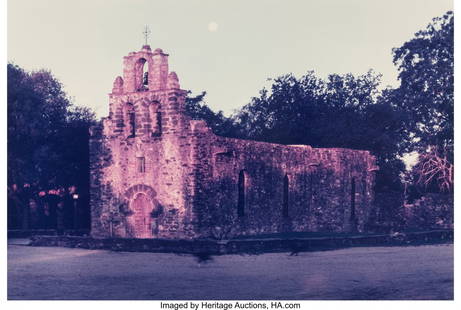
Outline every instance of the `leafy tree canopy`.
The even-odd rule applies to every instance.
[[[401,47],[393,49],[393,62],[398,66],[401,85],[391,93],[393,101],[403,112],[406,118],[405,127],[407,134],[407,139],[404,145],[407,151],[418,151],[420,155],[418,164],[413,168],[414,180],[419,187],[424,187],[426,191],[452,191],[453,187],[454,115],[454,23],[453,12],[449,11],[443,16],[434,18],[430,24],[423,30],[416,33],[414,38],[404,43]]]
[[[399,148],[404,136],[403,123],[404,119],[400,110],[389,101],[391,90],[386,90],[382,95],[378,90],[381,76],[372,71],[358,77],[351,74],[340,75],[332,74],[325,80],[318,78],[312,71],[298,79],[290,74],[274,79],[270,89],[263,88],[257,97],[252,98],[250,103],[246,105],[229,118],[225,117],[221,111],[214,113],[203,101],[205,93],[195,96],[189,96],[187,103],[187,111],[193,118],[204,119],[217,135],[285,144],[306,144],[315,147],[339,147],[368,150],[377,156],[381,169],[378,173],[377,188],[381,190],[400,188],[400,174],[404,169],[404,165],[398,157],[401,153]]]
[[[95,115],[87,108],[77,107],[72,104],[62,88],[61,84],[49,71],[43,70],[32,72],[27,72],[12,63],[7,65],[8,82],[8,184],[29,184],[36,188],[49,188],[53,186],[86,185],[88,181],[88,127],[95,122]]]
[[[404,135],[402,128],[404,119],[398,109],[387,101],[387,90],[381,96],[377,88],[380,83],[380,75],[370,71],[364,75],[356,76],[351,74],[339,75],[335,74],[331,75],[325,80],[316,77],[314,72],[310,72],[298,79],[291,75],[286,75],[275,79],[270,90],[264,89],[260,91],[260,96],[254,98],[233,117],[242,138],[252,139],[285,144],[306,144],[315,147],[340,147],[356,149],[370,150],[378,159],[378,165],[382,168],[378,173],[377,190],[399,189],[400,185],[400,179],[399,175],[404,169],[404,165],[398,157],[401,153],[399,147]]]
[[[393,49],[393,60],[399,71],[400,87],[395,90],[395,102],[408,116],[405,123],[409,138],[407,146],[408,151],[426,151],[429,146],[437,146],[440,151],[453,150],[453,129],[454,121],[453,117],[454,99],[454,38],[454,27],[453,12],[449,11],[441,17],[437,17],[423,30],[416,33],[414,38],[404,43],[401,47]]]
[[[235,126],[232,120],[224,115],[222,111],[215,112],[206,105],[205,100],[206,92],[204,91],[198,95],[193,96],[190,90],[186,99],[186,113],[193,119],[200,120],[204,120],[214,133],[221,136],[234,137],[235,135]]]

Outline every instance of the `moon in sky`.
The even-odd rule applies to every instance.
[[[215,22],[210,22],[208,25],[208,30],[211,32],[216,32],[218,29],[218,24]]]

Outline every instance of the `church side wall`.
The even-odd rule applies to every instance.
[[[225,238],[234,235],[250,235],[270,233],[311,231],[316,232],[327,232],[364,231],[372,206],[374,177],[375,159],[368,152],[345,149],[317,149],[306,146],[289,146],[219,137],[204,129],[195,133],[201,151],[196,159],[202,163],[197,174],[197,193],[196,201],[202,223],[202,234],[218,238]],[[238,214],[243,205],[243,214]]]

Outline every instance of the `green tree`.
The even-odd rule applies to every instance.
[[[448,12],[441,17],[437,17],[423,30],[416,33],[415,37],[398,48],[393,49],[394,64],[398,66],[401,85],[397,90],[398,94],[397,104],[407,113],[411,116],[407,123],[407,129],[412,139],[412,146],[423,150],[430,145],[453,147],[453,139],[454,73],[454,42],[453,37],[454,31],[453,12]]]
[[[453,150],[454,138],[453,133],[454,117],[454,24],[453,12],[449,11],[443,16],[434,18],[430,24],[423,30],[416,33],[414,38],[404,43],[401,47],[393,49],[393,60],[399,71],[400,87],[394,90],[394,102],[406,115],[405,127],[407,138],[406,151],[419,151],[422,160],[419,166],[426,169],[419,169],[419,181],[425,184],[435,179],[424,177],[432,175],[428,171],[440,169],[440,165],[434,165],[440,162],[429,158],[440,158],[445,160],[448,171],[453,162]],[[441,175],[452,179],[435,178],[439,183],[441,189],[447,189],[447,184],[453,184],[453,173],[445,173]]]
[[[40,188],[63,187],[74,185],[88,187],[88,127],[96,122],[94,115],[89,109],[73,106],[62,88],[61,84],[49,71],[43,70],[32,72],[27,72],[15,65],[9,63],[7,68],[8,80],[8,143],[8,185],[16,184],[20,185],[29,184],[35,191]]]
[[[351,74],[341,75],[330,75],[326,81],[315,76],[314,72],[310,72],[298,79],[291,75],[287,75],[274,79],[270,90],[264,89],[260,91],[259,97],[255,97],[234,116],[235,123],[239,128],[239,133],[242,138],[252,139],[283,144],[306,144],[316,147],[340,147],[369,150],[378,157],[378,164],[381,168],[378,173],[377,184],[377,190],[400,189],[400,173],[404,170],[404,166],[399,157],[400,153],[399,146],[403,138],[402,122],[404,120],[399,110],[387,100],[388,96],[380,96],[377,88],[380,82],[380,75],[370,71],[363,75],[355,76]]]
[[[189,90],[186,100],[186,113],[193,119],[200,120],[204,120],[216,135],[224,136],[229,137],[236,137],[236,128],[231,118],[226,117],[222,111],[215,112],[209,108],[206,104],[204,99],[206,95],[205,91],[197,95],[193,96]]]

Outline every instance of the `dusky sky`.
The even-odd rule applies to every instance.
[[[206,103],[214,110],[222,110],[227,114],[249,102],[250,98],[257,95],[261,87],[270,85],[267,79],[290,73],[300,76],[310,70],[323,77],[333,73],[347,73],[362,74],[371,69],[383,74],[382,87],[387,85],[398,86],[397,69],[392,62],[391,48],[400,46],[429,24],[431,19],[453,9],[453,2],[449,0],[296,0],[289,1],[273,0],[221,0],[154,1],[142,0],[82,0],[78,1],[48,0],[16,0],[8,2],[8,60],[28,70],[49,69],[64,85],[66,91],[76,104],[91,107],[100,117],[108,114],[108,94],[117,75],[122,75],[122,58],[131,51],[139,50],[144,43],[143,28],[147,24],[152,32],[148,41],[153,49],[159,47],[169,54],[170,70],[178,73],[182,88],[198,93],[203,90],[207,91]]]

